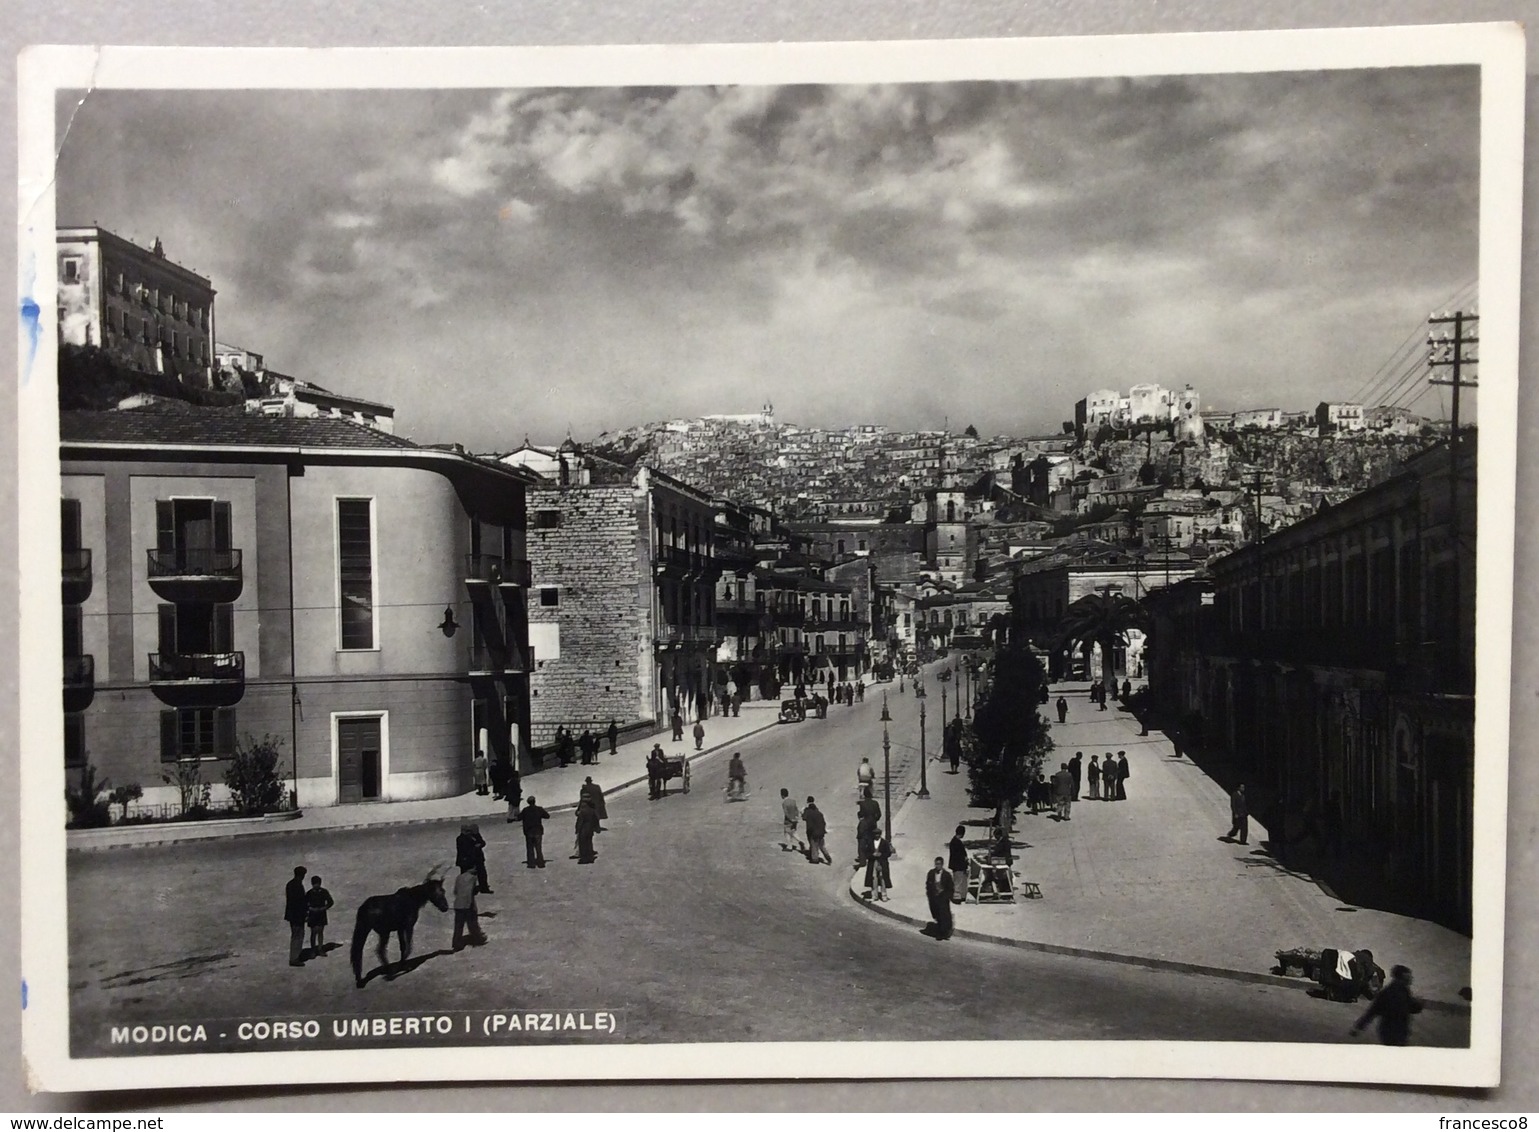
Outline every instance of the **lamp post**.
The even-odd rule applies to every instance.
[[[962,699],[962,689],[957,667],[954,665],[952,671],[952,675],[958,689],[955,697],[954,712],[954,718],[959,726],[961,721]],[[960,732],[960,725],[958,729]]]
[[[890,760],[890,743],[888,729],[888,724],[891,720],[888,709],[887,696],[884,691],[883,700],[883,711],[881,717],[883,724],[883,739],[882,743],[884,767],[884,807],[883,811],[884,835],[890,845],[891,841]]]
[[[920,746],[921,762],[921,782],[917,797],[925,800],[930,797],[927,785],[926,723],[926,709],[925,700],[927,695],[922,680],[917,685],[915,694],[920,706],[920,716],[921,738]]]

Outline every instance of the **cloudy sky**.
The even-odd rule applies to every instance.
[[[145,245],[159,235],[169,257],[214,279],[220,340],[264,353],[272,368],[397,406],[399,431],[425,442],[457,440],[484,451],[677,416],[754,410],[769,397],[781,419],[806,425],[872,421],[895,427],[977,426],[985,433],[1055,430],[1087,390],[1146,382],[1196,386],[1206,406],[1302,408],[1358,395],[1432,309],[1472,299],[1477,266],[1478,74],[1472,67],[1149,79],[956,84],[415,92],[99,92],[59,99],[58,222],[100,225]],[[1416,407],[1438,413],[1436,391]]]

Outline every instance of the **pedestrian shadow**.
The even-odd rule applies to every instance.
[[[425,963],[435,958],[454,954],[451,949],[440,948],[405,960],[379,966],[368,972],[357,984],[360,989],[377,977],[381,977],[386,981],[393,981],[400,976],[414,971]]]
[[[318,949],[306,948],[301,954],[301,962],[307,962],[312,959],[324,957],[333,951],[344,947],[340,942],[330,941],[322,944]]]
[[[189,956],[184,958],[139,969],[132,969],[102,978],[99,983],[106,989],[116,989],[147,984],[168,979],[191,977],[217,969],[217,965],[235,956],[232,951],[205,955]]]
[[[1251,850],[1250,855],[1235,857],[1236,861],[1253,870],[1265,870],[1279,876],[1286,876],[1314,883],[1312,875],[1304,871],[1288,867],[1274,858],[1263,849]]]

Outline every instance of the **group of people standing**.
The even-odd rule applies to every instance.
[[[557,728],[554,738],[554,745],[559,765],[563,767],[570,765],[576,756],[581,765],[597,765],[602,741],[586,727],[575,740],[570,732],[563,724]],[[616,721],[611,720],[607,729],[603,733],[607,739],[609,755],[617,754],[619,730]]]

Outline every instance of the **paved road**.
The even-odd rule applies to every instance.
[[[939,942],[854,906],[844,889],[854,850],[854,769],[863,753],[881,768],[880,695],[861,704],[832,710],[828,720],[781,726],[741,744],[754,792],[745,803],[724,801],[725,754],[698,764],[692,793],[649,802],[643,786],[612,797],[596,864],[571,861],[570,816],[558,815],[547,830],[548,869],[526,871],[518,826],[485,826],[494,895],[480,898],[490,945],[456,954],[447,951],[453,917],[426,908],[415,947],[427,959],[398,977],[355,989],[345,952],[354,908],[363,896],[417,881],[435,863],[452,862],[455,824],[259,837],[70,856],[71,1028],[77,1054],[105,1052],[109,1024],[485,1009],[618,1011],[629,1041],[883,1039],[1182,1039],[1341,1042],[1357,1008],[1316,1001],[1297,991],[1048,955],[959,940]],[[281,891],[295,863],[306,863],[336,897],[331,936],[344,946],[298,970],[288,968]],[[802,798],[814,793],[829,819],[834,868],[780,850],[779,786]],[[916,765],[917,707],[912,694],[891,696],[894,763]],[[1418,1020],[1417,1044],[1465,1044],[1466,1019],[1429,1013]],[[931,694],[930,743],[938,740],[939,697]]]

